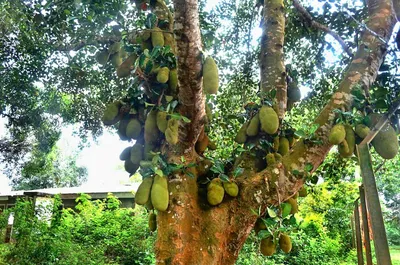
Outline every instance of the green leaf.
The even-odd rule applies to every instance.
[[[243,174],[244,170],[243,168],[238,167],[236,168],[235,169],[233,173],[233,175],[235,178],[242,174]]]
[[[219,177],[222,181],[227,182],[229,182],[229,177],[225,174],[220,174]]]
[[[191,120],[184,116],[181,116],[182,120],[186,123],[190,123],[191,121]]]
[[[269,237],[271,235],[269,231],[267,230],[261,230],[260,232],[259,230],[258,236],[257,234],[258,238],[259,238],[261,239]]]
[[[295,131],[295,135],[296,135],[300,137],[305,138],[307,136],[305,132],[302,130],[297,130]]]
[[[305,166],[305,171],[307,172],[311,172],[313,168],[313,165],[311,163],[307,163]]]
[[[145,23],[146,28],[150,29],[154,28],[154,27],[156,24],[157,20],[157,16],[155,14],[151,13],[150,12],[147,16]]]
[[[281,204],[282,212],[282,218],[283,218],[287,217],[290,213],[292,208],[291,204],[287,203],[283,203]]]
[[[277,217],[277,216],[276,212],[272,209],[268,207],[267,208],[267,212],[270,217],[273,218]]]
[[[164,175],[162,170],[161,169],[157,169],[156,171],[155,169],[155,174],[161,177],[165,176]]]

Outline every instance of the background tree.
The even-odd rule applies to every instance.
[[[161,135],[157,140],[157,157],[147,174],[168,175],[169,204],[166,212],[160,211],[157,218],[159,232],[156,246],[157,264],[234,264],[240,250],[259,216],[264,216],[266,211],[280,205],[295,195],[305,182],[324,160],[332,146],[328,140],[328,135],[337,118],[337,109],[346,117],[355,108],[368,113],[371,109],[385,111],[398,93],[397,77],[392,77],[397,64],[392,46],[387,45],[396,20],[393,12],[392,1],[368,1],[365,6],[357,2],[326,2],[319,8],[305,10],[282,1],[267,1],[263,3],[222,1],[213,14],[204,12],[204,3],[191,0],[175,0],[173,4],[174,24],[170,17],[159,19],[158,9],[166,11],[162,1],[137,1],[133,4],[127,1],[53,1],[44,5],[34,2],[1,3],[4,15],[2,44],[4,91],[1,114],[8,118],[11,139],[4,142],[10,148],[22,146],[30,131],[44,120],[49,124],[81,122],[83,137],[89,129],[96,135],[101,132],[100,116],[105,104],[122,97],[125,108],[121,109],[121,114],[139,118],[143,124],[150,109],[162,110],[167,104],[163,85],[153,88],[152,65],[146,62],[157,62],[178,69],[178,92],[171,95],[174,106],[169,113],[170,120],[179,120],[179,132],[178,143],[166,143]],[[247,140],[244,146],[232,142],[240,125],[254,117],[260,106],[271,102],[280,118],[280,135],[293,128],[302,137],[276,165],[266,167],[265,155],[271,148],[271,136],[262,133]],[[205,127],[205,98],[202,85],[203,50],[212,48],[221,70],[222,86],[218,96],[207,95],[207,101],[215,112],[212,122]],[[107,50],[115,43],[123,43],[123,51],[140,57],[128,67],[136,73],[128,78],[118,78],[111,63],[97,64],[95,54]],[[205,198],[204,190],[206,182],[216,177],[233,180],[239,187],[239,197],[226,199],[217,207],[210,207]],[[144,49],[138,42],[145,29],[153,30],[156,24],[167,34],[174,33],[176,43],[162,48]],[[288,86],[295,83],[312,88],[311,93],[296,108],[287,98]],[[345,40],[341,42],[347,52],[338,61],[332,62],[324,59],[334,49],[333,43],[324,34],[334,32]],[[202,153],[194,147],[205,131],[222,151]],[[213,166],[204,179],[192,166],[207,163],[204,157],[212,158]],[[260,23],[263,31],[258,45],[253,33]],[[326,25],[330,31],[314,30],[324,28],[317,25]],[[387,53],[387,66],[380,67]],[[354,57],[348,57],[349,51],[354,51]],[[144,139],[140,136],[137,143],[142,144]],[[11,154],[21,155],[20,150]],[[43,87],[34,84],[39,81]]]

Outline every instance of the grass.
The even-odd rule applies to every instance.
[[[400,265],[400,246],[390,246],[390,251],[392,263],[392,265]],[[357,253],[354,251],[352,251],[345,262],[344,262],[339,265],[352,265],[357,264],[357,257],[356,259]],[[373,257],[373,264],[376,264],[376,258],[375,258],[373,242],[371,242]],[[366,262],[365,259],[365,251],[364,254],[364,263]]]
[[[400,265],[400,246],[391,246],[390,249],[391,256],[392,262],[393,265]]]

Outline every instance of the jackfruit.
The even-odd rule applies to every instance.
[[[112,65],[116,68],[120,66],[122,63],[122,58],[120,52],[118,52],[114,54],[111,57],[111,61]]]
[[[254,226],[255,233],[258,234],[258,232],[262,230],[266,230],[267,228],[267,227],[264,222],[261,218],[258,218]]]
[[[144,134],[145,142],[152,143],[156,142],[158,138],[159,134],[159,130],[158,129],[156,120],[157,118],[157,112],[154,110],[153,110],[149,112],[145,121],[144,132]]]
[[[298,207],[297,200],[292,198],[289,198],[286,202],[290,204],[292,208],[291,209],[291,210],[290,214],[294,214],[298,212]]]
[[[261,129],[265,132],[269,134],[275,134],[277,131],[279,127],[279,119],[277,114],[274,110],[274,109],[265,105],[263,106],[262,106],[259,113],[259,117],[261,125]]]
[[[290,82],[288,86],[287,95],[288,99],[293,102],[297,102],[300,101],[301,97],[301,92],[297,84],[297,82]]]
[[[260,119],[259,118],[259,114],[257,113],[250,121],[250,122],[247,128],[246,133],[249,136],[256,136],[258,134],[259,128]]]
[[[307,188],[304,186],[299,190],[298,194],[299,192],[299,197],[306,197],[308,194]]]
[[[115,101],[107,105],[105,110],[103,114],[102,120],[105,125],[112,125],[118,122],[119,120],[119,112],[120,106],[121,106],[119,101]]]
[[[129,120],[127,119],[122,119],[119,123],[118,128],[118,132],[117,132],[119,136],[122,141],[126,141],[130,139],[126,135],[126,129],[129,122]]]
[[[276,152],[278,152],[279,148],[279,144],[280,140],[278,136],[276,136],[275,138],[274,136],[273,143],[273,150]]]
[[[276,251],[276,246],[274,242],[273,241],[273,237],[271,236],[266,238],[265,238],[261,240],[260,245],[260,251],[262,255],[267,256],[272,256]]]
[[[145,160],[141,160],[140,163],[139,162],[141,168],[150,168],[154,166],[152,165],[154,165],[152,161]]]
[[[281,161],[282,157],[282,155],[278,153],[274,153],[275,158],[276,162],[277,162]]]
[[[126,159],[128,160],[125,160],[124,167],[127,172],[131,174],[134,174],[137,170],[139,168],[139,164],[133,164],[130,159]]]
[[[151,35],[151,39],[153,47],[159,46],[162,47],[164,46],[164,38],[163,33],[160,28],[156,27],[152,29]]]
[[[149,30],[144,30],[141,34],[141,36],[140,34],[142,40],[145,41],[147,41],[151,36],[151,31]]]
[[[202,176],[208,173],[213,164],[212,163],[211,161],[207,159],[202,159],[198,164],[196,168],[197,170],[198,176]]]
[[[289,146],[290,148],[294,146],[295,140],[296,139],[292,136],[290,136],[289,138],[288,136]]]
[[[279,146],[278,152],[283,156],[287,154],[289,151],[289,143],[288,139],[284,137],[280,137]]]
[[[121,152],[120,157],[119,155],[120,160],[124,161],[130,159],[130,152],[132,147],[128,147],[126,148]]]
[[[153,210],[154,208],[151,202],[151,200],[150,198],[144,206],[145,207],[149,210]]]
[[[148,219],[149,230],[152,232],[156,231],[157,227],[157,215],[153,212],[149,214],[149,221]]]
[[[279,241],[279,245],[282,250],[286,253],[289,253],[291,251],[292,247],[292,245],[291,240],[289,236],[283,233],[280,236]]]
[[[171,69],[169,73],[169,77],[168,84],[170,89],[173,94],[176,94],[177,92],[178,78],[177,69]]]
[[[108,51],[104,50],[102,51],[97,52],[95,56],[96,58],[96,60],[99,64],[104,65],[108,62],[109,56],[109,55]]]
[[[338,148],[339,152],[342,157],[350,157],[353,155],[355,147],[355,134],[351,126],[347,124],[345,126],[345,133],[346,131],[345,139],[343,142],[343,144],[340,144]],[[347,147],[346,145],[347,143]]]
[[[355,128],[355,132],[359,137],[363,139],[369,134],[370,130],[370,128],[363,124],[357,124]]]
[[[154,179],[153,185],[151,191],[151,201],[154,208],[159,211],[166,211],[168,207],[169,201],[168,181],[166,177],[162,177],[158,175],[156,175]]]
[[[203,67],[203,89],[206,94],[216,94],[218,90],[219,85],[219,81],[218,68],[213,58],[209,56],[208,56],[205,61]]]
[[[131,54],[127,59],[118,66],[117,71],[117,76],[120,78],[128,77],[130,74],[130,72],[133,68],[133,66],[137,58],[137,55],[135,54]]]
[[[329,140],[330,144],[334,145],[338,145],[339,144],[345,139],[346,133],[345,128],[343,124],[337,124],[332,127],[332,128],[329,135]]]
[[[133,164],[137,164],[139,165],[141,160],[143,159],[143,146],[141,144],[137,143],[131,148],[131,154],[130,159]]]
[[[225,192],[221,181],[219,178],[215,178],[208,184],[207,191],[207,199],[210,204],[214,206],[219,204],[222,202],[224,195]]]
[[[138,139],[140,135],[142,128],[141,123],[136,119],[130,119],[126,127],[126,136],[133,139]]]
[[[196,152],[199,154],[205,153],[204,152],[207,148],[209,143],[209,139],[207,135],[203,135],[205,136],[200,140],[197,141],[195,147]]]
[[[239,130],[235,138],[235,141],[240,144],[242,144],[246,142],[247,138],[247,133],[246,133],[249,122],[247,122],[242,125],[242,126]]]
[[[205,110],[207,119],[207,123],[210,123],[213,117],[212,112],[210,107],[206,102],[205,106]]]
[[[386,124],[378,133],[372,141],[372,145],[374,146],[375,150],[382,158],[386,159],[390,159],[394,158],[397,154],[398,153],[399,145],[397,135],[394,129],[390,124]]]
[[[227,182],[223,182],[223,186],[226,193],[231,196],[234,197],[236,197],[238,194],[239,190],[238,186],[235,182],[231,181]]]
[[[273,166],[276,162],[274,153],[268,153],[266,156],[267,165],[269,166]]]
[[[151,177],[145,177],[142,182],[139,186],[135,195],[135,203],[139,205],[145,205],[148,201],[150,197],[150,194],[153,183],[153,178]]]
[[[175,47],[175,40],[173,34],[174,33],[164,32],[164,44],[165,46],[169,46],[171,48],[172,52],[176,52],[174,51]]]
[[[114,54],[120,51],[121,48],[120,43],[121,42],[114,42],[109,48],[108,52],[110,53],[108,54]]]
[[[169,77],[169,68],[167,67],[164,67],[160,68],[160,69],[157,74],[157,82],[162,83],[166,83],[168,81]]]
[[[168,125],[167,116],[167,112],[163,111],[159,111],[157,114],[157,126],[159,130],[163,133],[165,133],[165,129],[166,130]]]
[[[171,119],[169,120],[168,121],[168,127],[165,131],[165,135],[167,142],[173,145],[177,144],[179,140],[179,121],[175,119]]]

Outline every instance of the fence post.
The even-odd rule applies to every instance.
[[[363,185],[362,184],[359,188],[360,197],[361,211],[364,233],[364,240],[366,255],[366,261],[367,265],[373,265],[372,260],[371,249],[370,238],[369,227],[368,218],[368,214],[366,204],[365,194]]]
[[[357,199],[354,203],[354,211],[355,223],[357,250],[357,255],[358,265],[364,265],[363,254],[362,240],[361,236],[360,219],[358,206],[358,202]]]
[[[357,149],[365,193],[366,200],[368,204],[368,209],[370,214],[371,222],[374,238],[374,243],[376,256],[378,265],[391,265],[391,259],[388,244],[382,213],[373,170],[372,165],[368,144],[360,144],[362,145],[357,145]]]

